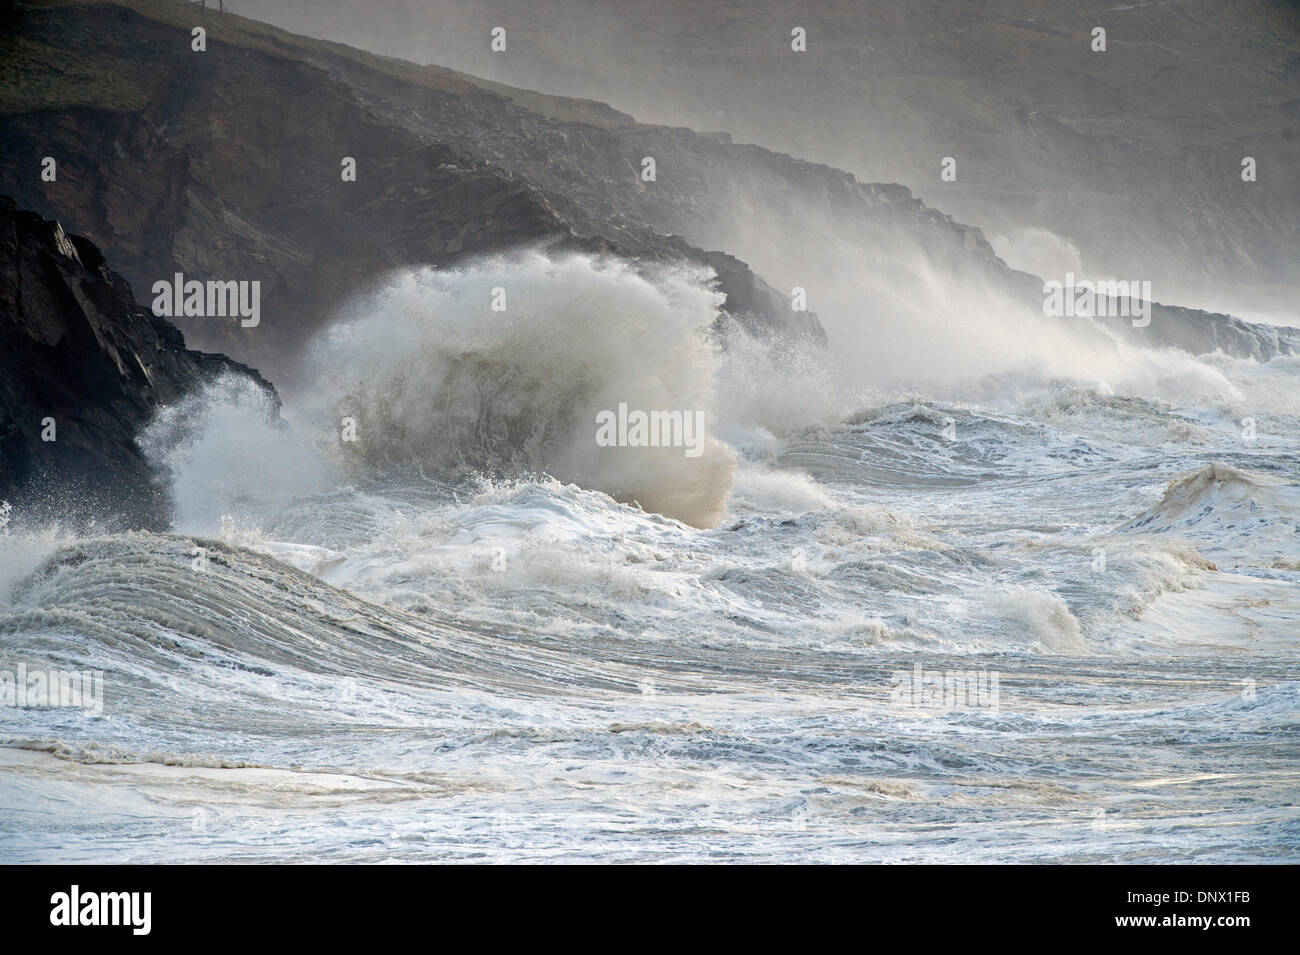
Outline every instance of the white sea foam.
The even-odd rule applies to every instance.
[[[575,254],[553,255],[533,250],[455,270],[403,271],[353,305],[318,346],[309,363],[316,386],[304,402],[335,428],[344,416],[356,419],[357,441],[340,443],[343,459],[369,474],[383,468],[445,474],[450,472],[547,473],[704,527],[717,521],[730,486],[734,455],[715,435],[718,417],[714,380],[721,356],[710,335],[722,297],[707,288],[707,274],[683,268],[634,268],[619,261]],[[686,455],[684,447],[601,447],[596,443],[597,413],[620,407],[704,416],[703,453]],[[504,310],[493,311],[494,296],[503,296]]]
[[[860,338],[835,336],[841,317],[826,309],[833,348],[771,347],[731,329],[725,353],[709,337],[719,302],[705,275],[532,251],[447,272],[405,271],[347,309],[277,422],[265,393],[233,378],[160,414],[141,444],[170,473],[178,534],[90,538],[0,530],[0,627],[7,659],[106,671],[105,718],[0,707],[1,828],[16,860],[157,858],[500,859],[681,858],[946,860],[1134,858],[1273,859],[1294,855],[1291,752],[1280,726],[1295,713],[1293,663],[1300,608],[1300,431],[1294,358],[1262,363],[1143,349],[1063,330],[1025,338],[1026,363],[1009,354],[1018,324],[970,314],[944,339],[942,321],[891,321]],[[713,444],[698,465],[672,448],[607,460],[596,453],[594,410],[620,402],[702,408]],[[890,675],[920,665],[940,678],[991,669],[1000,675],[999,707],[928,712],[890,701]],[[77,817],[48,809],[52,791],[75,794]],[[340,441],[343,416],[357,418],[358,442]],[[492,288],[507,288],[507,312],[490,311]],[[1115,832],[1097,835],[1095,810],[1104,806]],[[854,349],[870,338],[901,361]],[[978,837],[952,823],[979,811]],[[994,323],[988,348],[973,340],[981,321]],[[1195,755],[1214,750],[1214,774]]]

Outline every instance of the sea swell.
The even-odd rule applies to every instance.
[[[716,335],[720,314],[707,275],[633,268],[600,258],[523,253],[454,271],[410,270],[341,311],[340,322],[310,351],[312,374],[286,392],[282,419],[265,391],[230,377],[159,414],[140,442],[171,480],[174,532],[79,536],[54,528],[0,530],[0,667],[102,671],[107,691],[102,715],[57,708],[0,708],[0,751],[9,794],[3,838],[16,858],[41,858],[64,830],[37,820],[42,794],[57,785],[90,805],[67,850],[71,858],[117,858],[140,820],[162,819],[173,858],[492,859],[946,859],[953,819],[979,820],[986,837],[958,836],[964,858],[1268,860],[1294,854],[1296,684],[1291,679],[1300,606],[1300,419],[1291,397],[1297,364],[1151,352],[1091,386],[1037,371],[872,380],[841,352]],[[618,404],[704,410],[709,449],[598,447],[595,413]],[[997,675],[997,705],[900,704],[899,685],[946,686]],[[1131,753],[1153,738],[1181,740],[1138,763]],[[492,289],[507,289],[506,311],[491,311]]]

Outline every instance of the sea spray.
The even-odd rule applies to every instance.
[[[349,305],[340,321],[315,346],[308,363],[314,385],[297,397],[320,423],[348,422],[354,439],[337,442],[341,461],[356,475],[403,473],[446,479],[480,472],[504,477],[541,472],[701,527],[717,523],[731,486],[734,452],[711,431],[721,353],[712,333],[723,297],[711,288],[711,274],[696,268],[634,266],[612,258],[528,250],[454,270],[416,269],[394,273],[383,287]],[[687,416],[703,425],[702,434],[692,431],[689,455],[669,445],[601,442],[596,423],[601,412],[621,406]]]

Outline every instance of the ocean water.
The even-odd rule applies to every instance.
[[[73,534],[54,526],[0,530],[0,667],[103,672],[103,709],[0,707],[0,854],[8,861],[1295,862],[1300,844],[1300,358],[1258,362],[1121,346],[1081,319],[1026,342],[1015,361],[980,360],[886,383],[874,356],[750,341],[734,327],[721,349],[706,277],[537,252],[452,273],[409,271],[355,304],[312,351],[277,423],[256,391],[230,379],[162,414],[140,441],[171,477],[177,515],[173,533]],[[701,409],[709,426],[704,451],[596,447],[594,413],[617,406]],[[510,289],[510,311],[492,316],[478,306],[499,285]],[[882,322],[881,350],[907,330]]]

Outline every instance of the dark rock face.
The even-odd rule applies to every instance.
[[[1156,303],[1151,310],[1152,327],[1158,330],[1160,344],[1178,348],[1193,354],[1208,354],[1219,350],[1228,355],[1265,361],[1276,356],[1300,353],[1300,329],[1246,322],[1233,316],[1174,306],[1167,306]],[[1133,327],[1132,322],[1125,318],[1100,319],[1121,336],[1137,343],[1149,343],[1144,330]]]
[[[1142,346],[1156,344],[1178,348],[1192,354],[1203,355],[1220,351],[1231,356],[1265,361],[1277,356],[1300,353],[1300,328],[1247,322],[1234,316],[1150,302],[1149,326],[1134,326],[1132,318],[1120,313],[1120,301],[1110,300],[1107,315],[1098,315],[1090,320],[1109,329],[1117,338]],[[1041,301],[1043,296],[1043,280],[1027,273],[1012,271],[1012,275],[1021,288],[1023,299]],[[1130,308],[1137,308],[1136,299]]]
[[[58,223],[16,208],[10,197],[0,197],[0,500],[9,500],[21,516],[53,517],[72,524],[158,528],[167,526],[167,498],[135,440],[158,406],[170,402],[225,371],[247,375],[271,389],[257,373],[225,357],[188,350],[178,329],[137,305],[125,279],[108,269],[100,252],[84,238],[66,235]]]
[[[208,52],[191,52],[189,26],[201,13],[178,4],[134,3],[19,9],[12,22],[15,34],[128,86],[113,100],[87,92],[82,105],[40,100],[0,110],[0,170],[21,204],[54,216],[99,243],[142,298],[155,282],[181,271],[187,278],[261,281],[264,322],[255,330],[177,320],[189,339],[254,363],[275,378],[287,371],[283,359],[317,329],[340,299],[397,266],[453,264],[466,257],[536,242],[652,262],[683,260],[716,265],[729,312],[749,327],[824,336],[814,315],[791,312],[789,302],[735,257],[705,251],[601,195],[639,189],[640,144],[624,144],[602,127],[631,120],[595,103],[569,107],[582,121],[563,122],[453,73],[356,54],[234,17],[208,19]],[[603,167],[587,166],[585,150],[565,161],[554,150],[591,135],[604,153]],[[38,173],[44,155],[59,159],[59,180],[43,183]],[[341,179],[342,158],[356,158],[356,181]],[[553,114],[564,101],[536,97]],[[66,81],[45,77],[58,90]]]
[[[259,327],[177,318],[189,340],[254,364],[277,381],[288,382],[299,346],[325,322],[340,299],[399,266],[455,264],[466,257],[535,242],[647,261],[689,261],[713,266],[728,309],[751,329],[825,339],[815,314],[791,311],[789,295],[827,242],[853,247],[864,267],[908,281],[900,247],[935,271],[975,277],[1034,310],[1041,308],[1041,281],[1007,268],[980,231],[924,205],[903,186],[861,183],[848,173],[714,135],[641,123],[600,103],[548,96],[302,37],[236,16],[206,16],[191,4],[143,0],[15,7],[7,27],[25,70],[14,89],[0,88],[0,172],[22,205],[58,219],[98,243],[143,299],[154,282],[180,272],[188,279],[260,281],[263,320]],[[1143,340],[1261,357],[1295,348],[1290,339],[1224,315],[1157,309]],[[805,263],[785,269],[782,252],[766,249],[762,236],[785,228],[805,251]],[[201,21],[208,28],[206,53],[191,51],[190,28]],[[45,155],[59,159],[59,180],[45,183],[38,174]],[[342,158],[356,158],[356,182],[341,180]],[[656,159],[657,181],[641,179],[643,158]]]
[[[725,127],[737,142],[754,142],[847,170],[865,181],[896,181],[910,185],[925,201],[993,235],[1035,225],[1075,243],[1092,273],[1151,279],[1158,299],[1237,301],[1246,292],[1262,311],[1294,316],[1300,293],[1300,178],[1288,173],[1299,166],[1300,6],[1289,0],[1231,4],[1194,0],[1154,5],[1106,4],[1106,14],[1071,0],[907,0],[837,0],[793,5],[777,0],[410,0],[239,0],[240,13],[300,32],[326,32],[341,42],[417,62],[435,62],[518,86],[597,96],[639,117],[666,116],[697,130]],[[506,24],[520,55],[495,54],[483,40],[484,24]],[[795,22],[807,28],[808,55],[791,54],[788,32]],[[959,180],[943,183],[937,173],[941,156],[959,157]],[[1110,53],[1092,51],[1090,31],[1099,25],[1109,29]],[[1245,185],[1239,175],[1245,155],[1258,159],[1259,180]]]

